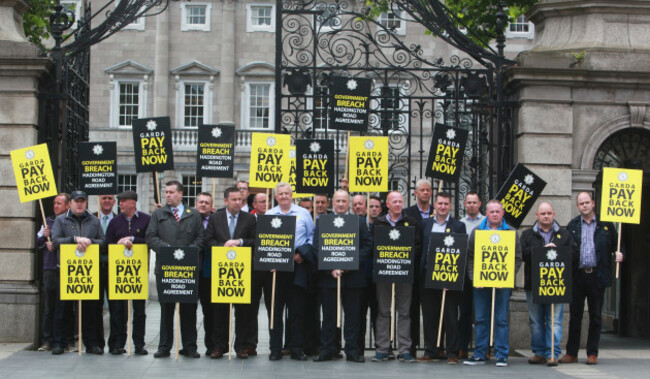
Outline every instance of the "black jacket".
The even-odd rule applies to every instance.
[[[524,279],[524,288],[527,292],[531,290],[531,275],[532,249],[538,247],[542,247],[546,245],[544,238],[539,232],[539,226],[537,222],[531,227],[522,232],[520,239],[522,250],[522,256],[525,264]],[[572,261],[572,267],[576,268],[579,264],[579,250],[578,246],[565,228],[561,228],[555,220],[553,223],[553,233],[550,242],[554,244],[558,247],[567,247],[571,249]]]
[[[435,217],[434,217],[424,220],[422,232],[422,239],[423,243],[422,256],[420,266],[420,274],[423,279],[426,274],[426,267],[431,231],[434,225]],[[465,224],[458,220],[450,216],[446,226],[446,232],[451,233],[455,233],[466,234],[466,229]]]
[[[402,218],[395,224],[398,226],[415,227],[415,232],[414,236],[415,244],[413,251],[414,278],[417,282],[422,251],[422,240],[421,223],[418,223],[417,220],[407,215],[405,211],[402,211]],[[391,225],[386,218],[386,214],[378,217],[373,226],[373,233],[376,226],[386,226],[391,227]],[[375,253],[373,250],[373,258]]]
[[[596,254],[597,270],[597,276],[599,281],[600,289],[611,286],[611,271],[612,253],[616,252],[617,244],[617,234],[613,223],[609,222],[603,222],[597,219],[597,223],[594,235],[594,245]],[[568,223],[567,229],[573,237],[579,249],[581,245],[582,229],[581,216],[577,216]],[[578,271],[579,264],[575,264],[573,270],[575,275]]]
[[[418,207],[417,202],[416,204],[407,208],[403,210],[403,213],[407,215],[413,219],[417,223],[420,228],[421,229],[422,229],[424,220],[422,217],[420,210]],[[433,210],[433,206],[429,204],[429,210],[430,218],[433,217],[434,212]]]

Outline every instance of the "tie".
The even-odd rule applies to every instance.
[[[107,215],[103,215],[102,228],[105,235],[107,227],[108,220],[108,216]]]
[[[230,234],[230,238],[232,239],[234,235],[235,225],[235,219],[233,215],[230,215],[229,230]]]
[[[177,222],[179,222],[180,218],[178,214],[178,208],[174,207],[176,208],[173,208],[173,214]]]

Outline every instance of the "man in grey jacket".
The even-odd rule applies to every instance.
[[[168,181],[165,189],[166,205],[153,212],[145,237],[148,247],[159,254],[162,247],[177,246],[202,248],[204,231],[201,214],[195,209],[189,207],[182,202],[183,186],[179,181]],[[183,347],[180,354],[193,358],[200,358],[196,345],[197,338],[196,321],[197,303],[180,303],[180,310],[181,336]],[[160,339],[158,350],[154,355],[155,358],[169,357],[173,342],[173,324],[175,303],[161,303]],[[156,275],[161,274],[159,260],[156,264]]]
[[[57,217],[52,227],[51,240],[57,256],[57,263],[60,259],[59,249],[62,244],[77,244],[78,252],[85,252],[89,245],[93,244],[102,245],[104,241],[104,235],[99,219],[87,211],[87,194],[82,191],[72,191],[71,196],[71,206],[67,212]],[[88,354],[103,354],[103,350],[97,337],[95,318],[97,308],[102,306],[98,300],[83,300],[82,305],[82,338]],[[63,354],[65,340],[65,322],[73,315],[72,308],[73,302],[58,300],[55,306],[54,327],[54,346],[52,350],[52,354]]]

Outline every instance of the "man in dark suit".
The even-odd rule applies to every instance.
[[[252,248],[255,243],[256,220],[254,216],[246,212],[240,211],[243,200],[242,193],[238,188],[230,187],[224,193],[225,209],[210,216],[205,238],[207,245],[212,246],[237,247],[243,246]],[[212,303],[212,312],[213,340],[215,346],[210,358],[216,359],[220,358],[229,350],[228,341],[229,309],[228,304]],[[251,304],[235,304],[236,317],[235,330],[235,349],[238,358],[243,359],[248,358],[247,347],[244,343],[247,339],[248,325],[248,319],[251,315]]]
[[[100,278],[99,282],[100,294],[99,301],[96,306],[95,321],[96,325],[95,328],[100,348],[104,349],[105,345],[103,313],[105,298],[108,298],[108,245],[100,246]],[[111,354],[117,355],[126,353],[125,349],[119,347],[124,345],[123,337],[120,334],[121,327],[127,320],[122,308],[115,306],[115,301],[108,300],[110,319],[110,330],[108,342],[109,350]],[[100,221],[102,229],[105,235],[109,224],[116,215],[113,210],[116,200],[114,195],[99,195],[99,211],[95,214]]]
[[[359,225],[359,269],[346,271],[340,270],[325,270],[319,271],[319,278],[320,296],[323,313],[323,318],[321,336],[321,352],[313,361],[317,362],[331,360],[337,356],[336,342],[337,278],[341,277],[341,290],[343,307],[345,316],[344,323],[344,332],[346,360],[354,362],[364,362],[362,351],[358,345],[360,326],[361,294],[366,286],[366,281],[363,268],[367,259],[371,259],[372,239],[365,221],[362,217],[358,217]],[[349,214],[350,195],[344,190],[337,190],[333,196],[334,208],[334,213],[340,215]],[[318,252],[318,223],[314,235],[314,247]]]
[[[437,194],[434,204],[435,216],[423,221],[423,249],[421,259],[419,280],[420,292],[420,300],[422,309],[425,346],[425,353],[418,361],[425,362],[435,359],[443,359],[445,355],[443,347],[437,348],[437,334],[439,323],[442,294],[442,290],[425,288],[425,281],[428,249],[431,233],[453,233],[466,234],[465,224],[450,216],[451,204],[451,194],[442,192]],[[461,291],[446,291],[446,302],[443,317],[444,330],[446,335],[447,355],[448,364],[458,364],[459,339],[458,318],[458,307],[460,303]]]
[[[213,340],[213,334],[211,292],[211,247],[204,243],[204,245],[199,256],[199,266],[200,270],[199,279],[199,299],[203,316],[204,340],[204,344],[206,348],[205,355],[210,356],[214,350],[215,344]],[[200,213],[204,230],[207,230],[208,222],[214,206],[211,193],[202,192],[197,195],[195,202],[195,209]]]

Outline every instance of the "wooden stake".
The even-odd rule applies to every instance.
[[[371,193],[367,192],[366,203],[367,203],[366,208],[366,219],[367,227],[369,228],[370,223],[369,220],[369,206],[370,194]]]
[[[180,303],[177,302],[176,305],[175,309],[176,317],[176,321],[175,342],[175,359],[178,360],[179,356],[179,339],[180,319],[180,310],[179,312]]]
[[[551,360],[555,360],[554,349],[554,323],[555,319],[554,312],[554,305],[552,302],[551,307]]]
[[[128,348],[128,354],[130,357],[131,353],[132,340],[131,309],[131,301],[127,299],[127,324],[128,332],[127,330]]]
[[[274,330],[274,316],[275,300],[276,280],[276,271],[273,271],[272,279],[272,283],[271,304],[271,311],[270,326],[270,330]]]
[[[350,131],[348,131],[347,134],[346,153],[346,157],[344,170],[344,174],[343,178],[346,179],[348,179],[348,175],[349,157],[350,146],[349,145],[350,135]]]
[[[442,192],[443,182],[445,181],[441,180],[439,182],[438,193]]]
[[[44,208],[42,203],[42,199],[39,199],[39,204],[44,227],[47,227],[47,222],[44,210]],[[48,243],[49,242],[51,242],[51,240],[49,236],[47,238]]]
[[[391,324],[390,333],[390,342],[394,341],[395,327],[395,283],[392,283],[391,300],[391,305],[390,326]]]
[[[216,190],[216,178],[212,178],[212,194],[213,204],[215,200]],[[243,200],[245,201],[249,200],[247,199]]]
[[[269,203],[271,202],[270,195],[270,189],[267,188],[266,193],[267,200],[265,206],[265,212],[268,211],[269,207]]]
[[[160,194],[159,183],[158,172],[154,172],[154,188],[155,194],[154,192],[154,197],[156,204],[161,204]]]
[[[312,203],[313,219],[314,223],[316,223],[316,214],[315,199],[315,195],[316,197],[315,193],[312,198]]]
[[[82,352],[82,301],[78,299],[78,355],[81,356]]]
[[[341,326],[341,280],[339,275],[337,278],[337,311],[336,309],[337,315],[337,327],[340,328]]]
[[[490,337],[490,345],[489,347],[493,346],[494,336],[494,317],[495,299],[496,289],[494,286],[492,289],[492,297],[491,312],[491,316]]]
[[[229,312],[229,340],[228,345],[229,353],[228,357],[229,361],[231,360],[233,347],[232,344],[232,319],[233,305],[234,304],[230,303]]]
[[[441,335],[443,324],[444,312],[445,306],[446,294],[447,290],[443,289],[441,306],[438,332],[437,341],[437,347],[440,347],[441,339]]]
[[[617,250],[615,251],[619,252],[621,248],[622,228],[622,223],[619,222],[618,225],[618,233]],[[619,278],[620,264],[619,262],[616,262],[616,279],[618,279]]]

